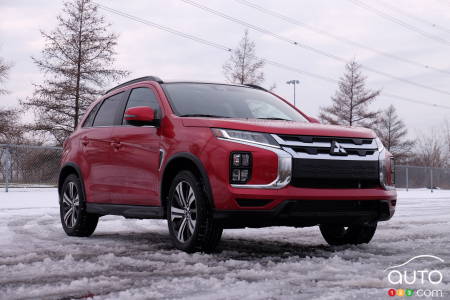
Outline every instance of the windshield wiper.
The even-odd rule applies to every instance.
[[[278,120],[289,121],[293,121],[291,120],[286,119],[282,118],[272,117],[268,117],[266,118],[257,118],[255,119],[270,120]]]
[[[180,115],[180,117],[201,117],[218,118],[229,118],[231,117],[223,116],[207,114],[183,114],[185,115]]]

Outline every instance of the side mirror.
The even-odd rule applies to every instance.
[[[312,123],[316,123],[320,124],[321,123],[318,119],[311,117],[309,117],[309,121]]]
[[[152,108],[145,106],[141,106],[137,107],[134,107],[130,108],[125,111],[124,118],[128,124],[135,126],[154,125],[158,123],[158,121],[155,117],[155,112]]]

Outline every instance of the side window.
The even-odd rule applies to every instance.
[[[150,107],[155,110],[158,116],[160,112],[160,107],[157,99],[155,94],[151,89],[147,88],[136,88],[131,91],[127,105],[125,110],[132,107],[142,106],[146,106]],[[127,124],[125,120],[123,120],[123,124]]]
[[[122,96],[123,96],[123,92],[112,96],[104,100],[96,116],[94,121],[93,126],[113,126],[117,113],[118,109],[120,109]]]
[[[85,121],[84,122],[82,127],[91,127],[94,119],[99,107],[100,107],[101,102],[100,102],[96,104],[89,113],[89,114]]]

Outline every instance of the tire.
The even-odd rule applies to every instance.
[[[320,230],[323,237],[329,245],[334,245],[357,244],[369,243],[373,237],[375,233],[377,226],[377,222],[373,223],[361,224],[356,224],[346,227],[342,225],[326,224],[320,225]]]
[[[170,236],[175,247],[179,249],[190,253],[199,251],[209,253],[215,250],[220,240],[222,234],[223,228],[213,220],[211,210],[208,204],[207,197],[203,191],[203,187],[200,181],[189,171],[181,171],[176,176],[171,184],[168,197],[167,208],[167,217]]]
[[[93,234],[96,228],[98,222],[99,216],[95,214],[90,214],[86,212],[85,199],[84,191],[83,191],[80,180],[75,174],[70,174],[65,180],[60,193],[60,215],[62,226],[67,235],[72,236],[87,237]]]

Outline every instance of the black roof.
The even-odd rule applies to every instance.
[[[112,88],[105,92],[105,94],[107,94],[115,90],[126,86],[132,84],[144,81],[154,81],[160,83],[164,83],[162,79],[156,76],[145,76],[143,77],[137,78],[126,82],[116,86]],[[246,86],[248,87],[262,90],[267,91],[266,89],[260,86],[253,84],[245,84],[241,85],[237,84],[226,84],[229,85]],[[174,81],[177,82],[183,82],[185,81]],[[185,82],[190,82],[191,81],[187,81]],[[202,82],[197,82],[200,83],[204,83]],[[223,84],[225,83],[221,83],[219,84]]]
[[[146,77],[142,77],[131,80],[116,86],[112,88],[105,92],[105,94],[107,94],[114,90],[121,88],[128,85],[144,81],[155,81],[159,83],[163,83],[162,79],[156,76],[144,76]]]

